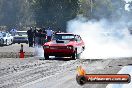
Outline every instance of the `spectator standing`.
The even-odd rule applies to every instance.
[[[50,41],[51,41],[51,40],[53,34],[53,32],[51,28],[52,27],[48,27],[48,30],[46,30],[47,34],[47,40]]]
[[[33,47],[33,31],[31,26],[30,28],[27,32],[29,44],[29,47]]]
[[[46,33],[46,29],[44,28],[41,30],[43,31],[42,34],[42,46],[46,41],[47,43]]]
[[[39,29],[38,32],[38,45],[41,46],[42,44],[42,29]]]
[[[36,28],[35,39],[35,46],[38,46],[39,44],[39,35],[40,37],[38,30]]]
[[[36,45],[37,41],[36,42],[37,34],[37,29],[38,28],[34,27],[33,35],[33,39],[34,47]]]
[[[15,28],[13,30],[12,28],[10,32],[12,36],[15,36],[17,31]]]

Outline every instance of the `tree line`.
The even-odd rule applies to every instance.
[[[129,18],[130,16],[131,18],[132,10],[131,8],[129,12],[127,10],[126,12],[124,7],[125,5],[125,1],[123,0],[0,0],[0,26],[6,26],[9,28],[15,27],[19,27],[19,28],[31,26],[43,27],[52,26],[50,27],[55,27],[56,30],[60,30],[65,31],[66,29],[67,20],[68,21],[74,19],[76,16],[81,14],[89,19],[95,19],[100,20],[98,19],[106,18],[110,20],[115,20],[116,17],[116,20],[122,18],[124,15],[129,14]],[[132,6],[131,2],[130,4],[130,8]]]

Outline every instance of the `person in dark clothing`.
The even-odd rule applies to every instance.
[[[42,42],[43,40],[42,44],[43,44],[47,42],[46,33],[46,28],[41,29],[43,30],[42,35]]]
[[[37,29],[38,28],[34,27],[33,36],[33,41],[35,47],[36,41],[37,33]]]
[[[39,29],[38,32],[38,45],[40,46],[42,43],[41,39],[42,35],[41,36],[42,30],[43,29]]]
[[[42,29],[43,33],[47,34],[46,33],[46,28],[43,27]]]
[[[40,37],[38,30],[36,30],[35,37],[35,46],[38,46],[39,44],[39,35]]]
[[[46,28],[43,28],[43,32],[44,42],[45,40],[44,44],[46,42],[47,38],[46,34],[47,32],[46,33]]]
[[[33,34],[32,27],[30,27],[30,28],[27,32],[28,37],[29,47],[33,47]]]

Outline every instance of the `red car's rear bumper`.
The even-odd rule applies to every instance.
[[[70,55],[74,54],[74,50],[70,49],[44,49],[44,54],[51,56],[72,56]]]

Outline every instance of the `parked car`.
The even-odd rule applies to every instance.
[[[44,44],[43,47],[44,51],[44,55],[45,59],[49,59],[49,56],[62,57],[71,57],[73,59],[78,59],[81,53],[84,51],[85,47],[84,43],[80,36],[78,35],[77,35],[70,33],[56,33],[53,37],[51,41]]]
[[[9,45],[13,43],[13,35],[12,37],[10,33],[2,32],[0,32],[0,45]]]
[[[4,41],[3,40],[3,35],[4,34],[0,33],[0,45],[3,45]]]
[[[17,44],[23,43],[27,43],[28,45],[28,38],[27,31],[17,31],[15,36],[14,37],[13,43],[19,43]]]

